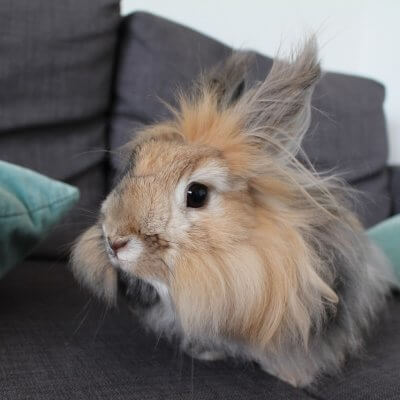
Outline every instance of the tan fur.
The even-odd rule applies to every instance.
[[[117,208],[109,207],[107,218],[119,227],[119,237],[141,230],[150,234],[163,229],[162,215],[168,213],[164,192],[170,192],[184,173],[198,168],[204,160],[213,158],[228,165],[233,180],[247,180],[244,191],[223,193],[224,209],[219,219],[205,214],[195,230],[189,233],[179,245],[181,252],[174,262],[173,274],[166,281],[171,288],[184,330],[226,335],[242,340],[249,339],[254,345],[263,347],[278,343],[283,334],[291,335],[292,340],[301,340],[306,346],[310,329],[310,314],[321,310],[325,302],[337,303],[337,296],[319,276],[312,251],[303,240],[298,228],[307,226],[309,215],[290,211],[290,201],[296,201],[297,191],[290,185],[266,175],[255,176],[259,163],[269,164],[265,154],[242,134],[243,124],[236,110],[219,111],[216,98],[206,92],[193,104],[182,98],[181,113],[175,124],[162,125],[155,130],[144,131],[141,135],[161,136],[162,140],[146,141],[141,145],[140,156],[135,168],[135,185],[127,185]],[[165,269],[158,269],[146,261],[135,270],[136,276],[166,280]],[[142,222],[155,206],[157,211],[151,221],[152,228]],[[149,197],[150,183],[158,189]],[[174,139],[182,137],[184,142]],[[179,136],[170,133],[175,131]]]
[[[266,174],[259,175],[261,165],[274,167],[273,161],[243,133],[245,122],[243,113],[237,107],[220,110],[216,93],[206,87],[196,99],[181,97],[175,120],[144,130],[131,146],[140,146],[140,157],[136,164],[132,185],[125,185],[117,207],[108,206],[105,223],[119,228],[111,237],[122,237],[130,234],[149,235],[163,230],[164,216],[169,213],[165,193],[170,193],[181,177],[188,171],[194,171],[206,159],[211,158],[228,165],[232,179],[245,181],[245,191],[223,193],[223,212],[219,219],[205,214],[193,232],[188,232],[183,242],[179,243],[180,253],[174,261],[173,275],[168,276],[164,268],[158,268],[150,262],[142,260],[135,269],[135,275],[144,278],[158,279],[169,285],[184,328],[188,333],[194,331],[217,335],[223,334],[240,340],[250,340],[255,346],[266,347],[279,342],[282,332],[307,344],[310,327],[310,315],[325,302],[337,302],[337,296],[318,275],[312,252],[302,238],[298,227],[307,225],[308,215],[290,214],[290,207],[283,202],[299,195],[291,186]],[[275,205],[257,201],[260,196],[268,198],[270,203],[276,200]],[[166,244],[170,240],[157,234]],[[152,221],[145,221],[150,212]]]
[[[318,274],[318,260],[304,241],[297,228],[307,225],[309,215],[290,214],[289,209],[269,208],[265,203],[257,204],[253,191],[259,191],[256,195],[280,201],[290,200],[292,194],[294,202],[297,193],[292,193],[294,188],[267,176],[255,177],[251,180],[246,193],[225,194],[227,201],[223,221],[204,219],[203,232],[210,232],[207,238],[190,235],[187,240],[196,248],[190,248],[187,258],[182,254],[174,265],[174,281],[170,281],[184,328],[188,330],[209,328],[216,334],[223,334],[242,339],[246,338],[261,346],[271,345],[282,332],[289,332],[307,344],[310,327],[310,313],[320,312],[325,302],[337,303],[337,296]],[[194,103],[182,97],[177,122],[168,128],[184,137],[185,143],[209,146],[220,151],[220,157],[227,162],[233,175],[250,180],[261,163],[268,164],[265,153],[254,146],[242,132],[243,127],[242,116],[236,109],[219,110],[217,100],[212,93],[205,91]],[[208,321],[211,312],[213,327],[204,326],[204,321]],[[183,155],[175,154],[172,158],[181,160]],[[235,199],[241,207],[234,207]],[[252,237],[246,236],[250,229]],[[244,240],[247,246],[240,246]],[[231,235],[222,235],[229,231]],[[202,266],[197,264],[202,259]],[[246,203],[252,207],[244,207]]]
[[[102,242],[102,233],[99,226],[95,225],[82,234],[78,239],[73,250],[72,265],[73,271],[79,281],[95,290],[96,294],[110,305],[115,305],[116,300],[117,278],[115,271],[110,262]]]
[[[113,241],[122,238],[136,240],[139,258],[133,263],[119,259],[117,267],[131,275],[167,290],[169,309],[174,315],[168,323],[178,327],[186,341],[197,340],[218,343],[223,339],[245,346],[251,354],[280,354],[295,345],[293,354],[307,354],[311,332],[317,333],[329,314],[334,315],[339,299],[333,288],[334,273],[319,253],[318,228],[328,226],[343,227],[344,231],[361,232],[361,224],[343,205],[334,182],[307,170],[295,157],[310,120],[310,100],[313,86],[318,79],[320,72],[315,53],[315,44],[310,42],[292,65],[278,60],[265,81],[245,93],[242,99],[232,104],[219,83],[210,85],[203,82],[193,96],[182,96],[171,120],[145,129],[127,146],[131,155],[127,173],[103,204],[100,222],[82,236],[75,247],[73,258],[74,271],[80,280],[111,302],[116,295],[116,273],[105,254],[103,234]],[[316,374],[317,364],[310,360],[308,370],[284,363],[278,357],[270,371],[293,384],[308,384]],[[185,202],[186,190],[196,173],[210,189],[209,203],[202,209],[188,209]],[[352,254],[351,244],[339,235],[336,239],[341,252]],[[343,359],[342,351],[338,350],[337,363]],[[164,315],[159,311],[153,325]]]

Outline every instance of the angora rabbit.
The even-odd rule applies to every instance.
[[[347,208],[345,199],[348,189],[335,178],[323,177],[297,160],[301,141],[310,124],[311,95],[321,73],[314,39],[309,39],[291,61],[276,60],[265,81],[246,89],[242,81],[248,62],[246,54],[238,53],[197,81],[192,92],[179,98],[170,120],[144,128],[129,145],[130,157],[125,173],[102,205],[97,223],[80,236],[73,250],[72,269],[78,280],[109,303],[115,303],[118,291],[118,275],[122,276],[128,291],[135,292],[137,314],[144,325],[156,332],[179,340],[182,350],[197,358],[209,360],[228,356],[257,362],[266,371],[295,386],[307,386],[322,374],[336,372],[346,356],[359,349],[374,318],[384,306],[392,278],[391,271],[383,256],[367,238],[356,216]]]

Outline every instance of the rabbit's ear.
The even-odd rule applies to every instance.
[[[271,70],[264,82],[247,91],[241,99],[237,106],[244,118],[245,132],[267,149],[270,153],[283,154],[296,154],[300,147],[301,141],[310,124],[311,112],[311,98],[314,87],[321,75],[321,69],[318,61],[316,39],[312,36],[290,61],[275,60]]]
[[[96,224],[84,232],[78,239],[73,248],[71,258],[71,263],[72,271],[77,280],[83,285],[89,288],[96,295],[100,298],[106,301],[109,306],[115,305],[117,296],[117,274],[116,270],[111,264],[106,253],[105,247],[103,243],[103,234],[100,225]]]
[[[243,95],[245,87],[245,81],[247,69],[250,62],[253,57],[250,52],[234,52],[232,55],[209,71],[205,77],[206,88],[215,93],[219,107],[224,109],[232,105],[237,102],[239,98]]]

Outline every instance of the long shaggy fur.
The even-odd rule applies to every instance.
[[[144,324],[156,332],[179,338],[183,350],[197,357],[207,359],[228,355],[256,361],[267,371],[294,385],[307,386],[322,374],[336,371],[347,355],[357,352],[374,318],[384,305],[393,277],[385,259],[366,237],[359,222],[346,206],[346,187],[334,178],[321,177],[297,160],[302,138],[309,126],[312,91],[321,74],[314,40],[310,39],[292,60],[275,62],[266,80],[246,90],[243,79],[251,59],[240,52],[201,78],[191,94],[182,96],[171,120],[146,128],[130,145],[130,161],[125,175],[103,204],[99,222],[79,239],[73,252],[72,264],[74,273],[81,282],[112,303],[116,296],[116,277],[119,270],[132,282],[143,281],[157,293],[157,299],[139,313]],[[203,209],[187,209],[185,203],[186,188],[193,181],[202,182],[210,188],[210,199]],[[126,238],[130,242],[117,258],[110,256],[106,237],[113,239]]]

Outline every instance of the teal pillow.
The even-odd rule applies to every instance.
[[[400,214],[388,219],[376,225],[368,230],[368,234],[384,252],[391,262],[399,279],[400,279]]]
[[[27,256],[44,235],[73,205],[79,199],[79,192],[77,188],[61,182],[51,179],[33,171],[0,160],[0,277],[6,273],[13,266]]]

